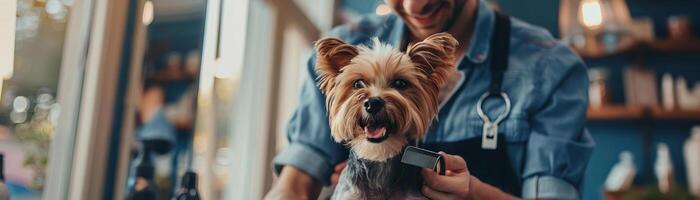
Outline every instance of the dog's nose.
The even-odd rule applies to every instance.
[[[377,112],[382,109],[385,103],[381,98],[377,97],[369,97],[364,103],[364,107],[367,112],[371,114],[373,114]]]

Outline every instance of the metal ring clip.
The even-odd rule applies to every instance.
[[[511,103],[508,95],[504,92],[501,92],[497,95],[502,98],[505,103],[505,110],[497,117],[495,121],[491,122],[489,116],[485,114],[482,107],[484,102],[488,97],[493,96],[497,96],[496,94],[489,92],[485,92],[479,99],[477,103],[477,112],[480,118],[486,123],[491,123],[498,124],[508,116],[511,108]]]

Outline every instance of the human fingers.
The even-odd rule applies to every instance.
[[[449,170],[455,172],[467,171],[467,166],[466,162],[461,156],[448,154],[442,151],[438,153],[442,156],[445,161],[445,166],[446,170]]]
[[[423,185],[421,189],[422,194],[432,200],[444,200],[455,199],[453,196],[447,193],[443,192],[433,189],[426,185]]]
[[[426,185],[435,190],[443,192],[456,194],[460,194],[468,192],[469,180],[469,175],[463,173],[455,174],[452,176],[442,176],[431,170],[427,169],[423,169],[421,172],[423,176],[424,181],[424,185]]]
[[[340,174],[337,174],[335,173],[331,175],[331,182],[333,185],[337,184],[339,180]]]
[[[348,160],[344,161],[338,164],[334,167],[334,172],[342,172],[342,171],[347,165],[347,161]]]
[[[337,184],[339,180],[340,176],[340,175],[345,167],[347,166],[347,161],[344,161],[338,164],[334,167],[334,171],[330,178],[332,184]]]

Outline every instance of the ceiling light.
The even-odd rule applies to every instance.
[[[154,6],[152,1],[146,1],[144,4],[142,15],[142,23],[147,26],[151,24],[153,22],[154,18]]]

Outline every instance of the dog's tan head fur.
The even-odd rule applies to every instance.
[[[444,84],[449,73],[454,70],[453,55],[458,43],[449,33],[438,33],[427,38],[423,41],[410,45],[405,54],[389,45],[380,43],[376,37],[372,48],[364,46],[352,46],[337,38],[324,38],[315,43],[317,56],[316,71],[319,76],[317,81],[321,90],[326,96],[326,103],[332,135],[337,142],[346,142],[360,158],[376,161],[384,161],[398,154],[407,143],[407,139],[421,139],[438,112],[438,89]]]

